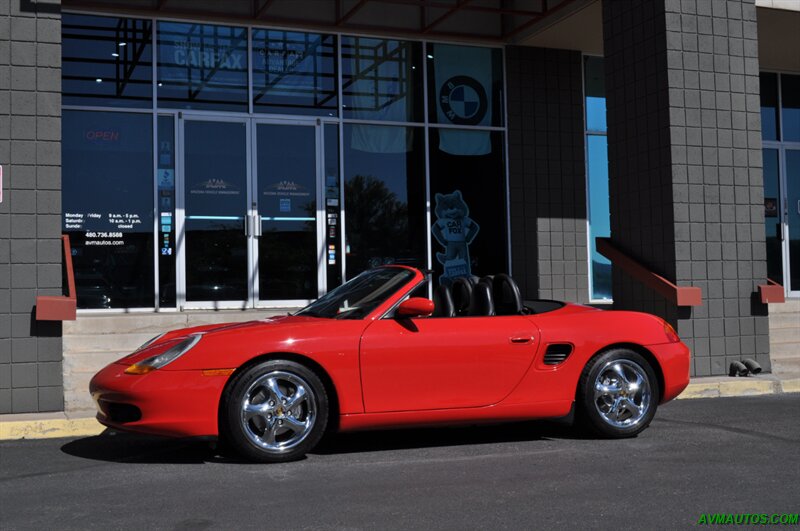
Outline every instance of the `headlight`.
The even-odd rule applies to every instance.
[[[138,352],[145,349],[146,348],[157,341],[165,335],[166,335],[166,332],[165,332],[154,337],[147,341],[134,351],[134,353]]]
[[[202,335],[193,335],[181,341],[162,353],[145,359],[128,367],[124,372],[127,374],[142,375],[163,367],[183,355],[196,345],[201,339]]]

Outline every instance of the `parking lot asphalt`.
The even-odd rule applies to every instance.
[[[493,426],[386,431],[346,434],[333,438],[325,448],[298,462],[274,465],[251,464],[215,454],[206,443],[111,433],[85,438],[7,441],[0,443],[0,529],[35,529],[601,529],[680,529],[695,526],[703,513],[800,513],[800,394],[753,397],[679,401],[662,406],[650,428],[637,438],[617,441],[584,438],[565,425],[552,422],[531,422]]]

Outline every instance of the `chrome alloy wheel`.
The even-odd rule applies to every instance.
[[[302,442],[313,429],[316,418],[316,397],[312,388],[306,381],[295,374],[282,371],[271,371],[258,378],[248,387],[241,405],[241,421],[244,433],[251,442],[266,450],[279,453],[292,449]]]
[[[594,384],[594,404],[601,418],[608,424],[616,428],[629,428],[638,424],[647,414],[651,404],[652,392],[646,371],[638,364],[628,359],[618,359],[607,362],[599,372]]]

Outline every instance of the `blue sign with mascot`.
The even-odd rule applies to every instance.
[[[462,196],[461,191],[457,190],[449,194],[436,193],[435,198],[435,212],[437,219],[432,225],[431,231],[434,237],[444,248],[444,252],[436,253],[437,260],[444,266],[444,272],[440,279],[441,284],[450,284],[455,278],[471,275],[471,266],[469,252],[469,245],[473,242],[479,231],[480,227],[476,222],[468,217],[469,209]]]

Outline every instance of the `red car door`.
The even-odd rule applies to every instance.
[[[490,405],[498,402],[510,393],[531,365],[539,341],[538,332],[530,320],[520,316],[493,316],[486,317],[424,318],[409,320],[382,319],[374,322],[363,332],[360,350],[363,394],[366,412],[382,412],[472,407]]]

